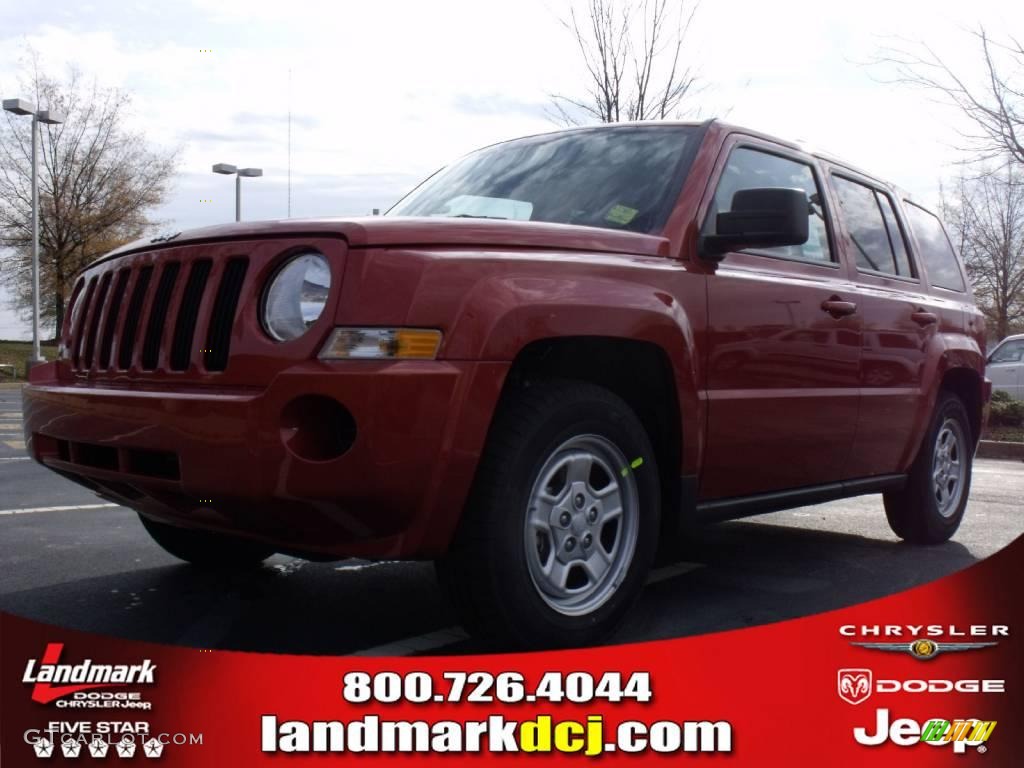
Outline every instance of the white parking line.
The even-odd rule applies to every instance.
[[[0,462],[26,461],[30,460],[31,457],[25,456],[19,456],[17,457],[0,457]]]
[[[0,516],[4,516],[48,512],[101,509],[118,507],[120,505],[109,503],[104,504],[75,505],[71,506],[58,506],[31,508],[0,510]]]
[[[353,656],[406,656],[416,653],[429,651],[469,638],[461,627],[452,626],[424,634],[406,638],[354,652]],[[649,576],[646,583],[648,585],[667,580],[703,567],[702,563],[681,562],[652,571]]]

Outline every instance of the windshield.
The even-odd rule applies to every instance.
[[[697,126],[664,125],[585,129],[513,140],[474,152],[431,177],[390,210],[388,216],[436,216],[499,219],[563,223],[647,233],[660,232],[678,195],[699,139]]]

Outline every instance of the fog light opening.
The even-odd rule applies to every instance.
[[[333,460],[343,455],[353,445],[356,435],[356,426],[353,417],[345,407],[331,398],[320,395],[304,395],[289,402],[282,411],[280,432],[282,441],[290,452],[304,460],[318,462]]]

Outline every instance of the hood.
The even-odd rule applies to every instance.
[[[141,239],[117,249],[103,257],[100,261],[135,252],[188,243],[257,239],[276,237],[339,235],[345,238],[351,248],[395,246],[429,246],[560,249],[668,257],[669,239],[659,236],[581,226],[535,222],[432,217],[424,218],[375,216],[358,218],[294,219],[236,223],[163,234],[156,237]]]

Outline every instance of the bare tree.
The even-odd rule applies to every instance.
[[[971,176],[961,174],[956,183],[954,200],[943,200],[943,215],[957,239],[973,284],[977,301],[989,320],[990,326],[1000,339],[1021,328],[1024,323],[1024,187],[1012,165],[1007,165],[1001,171]]]
[[[969,149],[979,160],[1002,159],[1024,164],[1024,48],[1017,38],[1008,35],[1001,41],[992,38],[983,26],[970,32],[980,60],[979,77],[953,68],[943,56],[924,43],[884,48],[874,62],[891,66],[895,74],[895,81],[919,87],[936,94],[963,113],[971,127],[962,133]]]
[[[604,123],[675,118],[688,111],[686,101],[697,89],[698,79],[692,67],[685,63],[684,42],[699,4],[686,0],[588,0],[585,19],[574,8],[564,23],[574,35],[587,71],[588,84],[582,96],[551,95],[556,119],[568,125],[575,125],[592,118]]]
[[[32,63],[22,79],[20,91],[40,107],[61,111],[67,120],[61,125],[41,127],[40,158],[40,267],[41,321],[60,330],[73,278],[80,269],[104,253],[141,236],[152,223],[147,214],[165,199],[176,164],[176,152],[151,149],[143,136],[124,127],[131,99],[125,92],[85,81],[81,74],[73,69],[65,80],[52,79],[39,71],[38,63]],[[12,249],[0,263],[0,276],[11,289],[17,306],[26,313],[31,305],[31,137],[29,120],[8,116],[0,125],[0,247]]]

